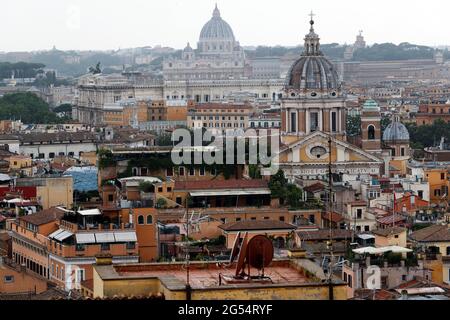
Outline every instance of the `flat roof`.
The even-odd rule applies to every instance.
[[[216,262],[212,263],[191,263],[190,274],[190,282],[193,289],[227,288],[239,286],[262,287],[282,285],[284,286],[291,285],[296,286],[317,283],[317,279],[308,277],[291,265],[289,260],[280,260],[272,262],[270,266],[264,269],[265,275],[271,278],[272,284],[245,283],[239,285],[235,284],[229,285],[223,284],[219,287],[219,274],[226,276],[232,276],[235,272],[235,264],[231,267],[225,268],[218,266]],[[106,280],[158,278],[163,282],[166,287],[173,290],[184,290],[186,282],[186,272],[182,263],[166,263],[164,264],[141,264],[119,265],[95,265],[94,267],[101,279]],[[257,275],[258,271],[252,268],[251,275]]]

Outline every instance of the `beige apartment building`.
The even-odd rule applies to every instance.
[[[221,132],[228,130],[245,129],[249,127],[249,119],[253,111],[253,107],[249,105],[231,104],[219,104],[212,103],[208,104],[202,104],[190,108],[188,112],[188,127],[192,129],[206,128],[214,131]]]

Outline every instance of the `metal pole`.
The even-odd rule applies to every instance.
[[[332,165],[332,140],[330,135],[329,137],[328,143],[329,151],[329,162],[328,166],[329,176],[329,197],[328,202],[330,221],[329,227],[330,245],[330,259],[328,280],[329,288],[329,300],[334,300],[333,283],[332,277],[333,275],[333,265],[334,261],[333,244],[333,234],[332,217],[333,213],[332,202],[333,204],[332,197],[333,186]]]

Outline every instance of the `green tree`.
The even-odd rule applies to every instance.
[[[295,185],[293,184],[288,184],[286,190],[287,188],[287,204],[293,209],[298,209],[302,206],[303,200],[303,193],[301,189]]]
[[[347,119],[347,135],[352,137],[361,135],[361,117],[359,116],[348,116]]]
[[[167,201],[165,199],[161,198],[159,198],[156,203],[156,208],[161,209],[166,208],[167,206]]]
[[[39,124],[47,123],[51,124],[64,122],[64,119],[60,119],[54,112],[50,111],[49,105],[43,100],[34,94],[26,92],[28,93],[15,93],[6,95],[0,99],[0,120],[17,120],[21,119],[23,123],[32,124],[40,123]]]

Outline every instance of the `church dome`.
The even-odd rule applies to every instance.
[[[291,68],[288,74],[285,89],[290,90],[298,90],[302,91],[309,90],[315,90],[323,92],[330,93],[335,96],[340,89],[340,82],[338,72],[334,66],[323,54],[320,50],[320,38],[314,31],[314,21],[310,20],[311,25],[310,32],[305,38],[304,52],[302,54],[301,58],[296,61]]]
[[[394,121],[390,124],[387,127],[384,132],[383,137],[383,141],[388,142],[406,142],[410,140],[410,136],[406,126],[399,121],[398,117],[396,117]]]
[[[220,12],[216,5],[213,13],[213,17],[205,24],[201,31],[200,37],[200,41],[219,40],[230,40],[235,41],[233,30],[227,22],[221,18]]]

